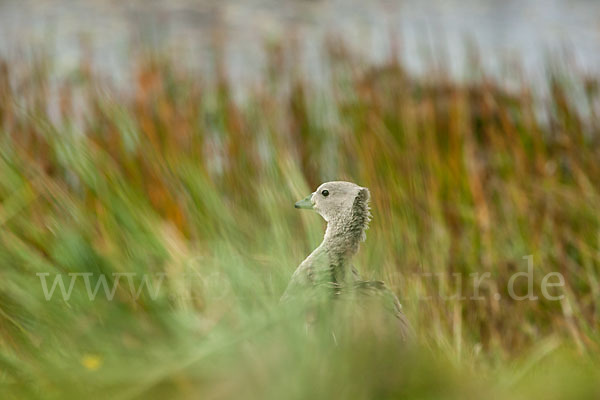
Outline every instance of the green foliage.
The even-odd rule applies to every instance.
[[[396,60],[372,66],[332,46],[327,84],[314,87],[284,65],[271,65],[262,85],[247,88],[240,102],[222,73],[204,83],[167,57],[138,55],[129,88],[121,91],[83,65],[73,79],[55,79],[50,58],[30,64],[1,60],[0,73],[0,391],[2,398],[354,398],[547,398],[598,398],[600,290],[599,227],[600,138],[596,91],[587,90],[580,99],[569,99],[567,85],[598,86],[592,78],[547,76],[550,96],[535,100],[527,83],[512,92],[485,75],[466,83],[450,82],[441,75],[422,80],[407,75]],[[325,308],[323,322],[306,331],[304,309],[279,305],[279,298],[296,266],[321,239],[323,224],[315,214],[294,210],[293,205],[325,180],[346,179],[371,188],[373,221],[356,263],[364,277],[385,280],[399,296],[419,338],[415,346],[402,346],[368,319],[349,322]],[[505,292],[512,273],[526,270],[525,255],[533,254],[536,301],[516,301]],[[565,277],[562,300],[550,300],[539,294],[542,277],[555,270]],[[57,276],[63,277],[66,291],[74,278],[70,299],[64,301],[59,285],[48,301],[42,283],[49,289]],[[469,274],[489,272],[491,277],[476,290]],[[528,288],[522,279],[515,290],[523,294]],[[105,292],[101,276],[115,293]],[[99,288],[90,301],[89,288]]]

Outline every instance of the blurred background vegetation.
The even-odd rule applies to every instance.
[[[600,230],[600,135],[598,74],[579,72],[557,58],[532,80],[516,68],[510,83],[486,71],[473,47],[467,59],[469,80],[452,78],[442,63],[432,64],[424,75],[411,74],[394,48],[379,62],[354,52],[343,38],[330,37],[322,41],[322,79],[315,83],[303,70],[296,39],[261,41],[265,63],[253,82],[231,82],[224,42],[216,34],[212,43],[211,74],[202,74],[182,62],[179,53],[153,46],[132,45],[123,75],[129,77],[125,86],[95,69],[93,57],[84,51],[75,68],[58,72],[59,59],[38,47],[30,55],[0,58],[0,392],[3,398],[276,398],[507,398],[599,398]],[[410,348],[357,326],[348,339],[333,343],[327,324],[309,335],[304,328],[302,310],[282,309],[278,301],[295,267],[321,240],[324,224],[317,215],[293,209],[293,203],[327,180],[349,180],[371,189],[373,219],[356,263],[364,278],[385,280],[398,295],[417,333],[417,343]],[[46,273],[49,287],[58,274],[90,273],[92,287],[105,275],[111,288],[117,273],[132,273],[134,284],[161,285],[155,296],[143,289],[138,297],[121,280],[111,301],[101,293],[92,301],[83,280],[76,280],[70,300],[64,301],[58,288],[50,301],[44,294],[39,273]],[[507,283],[514,273],[527,270],[527,255],[533,255],[535,301],[517,301],[507,295]],[[565,278],[562,300],[549,300],[540,293],[541,281],[548,272],[560,272]],[[469,274],[490,272],[476,293]],[[517,280],[518,294],[527,292],[527,280]]]

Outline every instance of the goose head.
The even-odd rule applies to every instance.
[[[308,209],[314,210],[328,222],[347,216],[358,213],[363,213],[365,218],[369,218],[368,211],[368,203],[370,196],[368,189],[350,182],[340,181],[333,181],[321,184],[315,191],[303,199],[295,203],[295,208]]]

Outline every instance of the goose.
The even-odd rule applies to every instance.
[[[334,298],[353,293],[360,303],[376,297],[396,323],[401,338],[405,340],[412,336],[412,329],[395,294],[381,281],[373,281],[363,280],[358,272],[352,265],[351,260],[358,251],[360,243],[366,239],[366,233],[371,217],[369,204],[370,198],[369,190],[354,183],[342,181],[334,181],[321,184],[315,191],[303,199],[295,203],[295,208],[314,210],[328,223],[322,242],[296,269],[282,297],[282,302],[297,297],[311,288],[324,288],[329,289]]]

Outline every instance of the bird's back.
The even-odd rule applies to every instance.
[[[386,314],[395,320],[400,335],[403,340],[407,340],[413,337],[414,333],[410,323],[402,310],[402,306],[397,297],[390,289],[388,289],[383,281],[373,281],[359,280],[354,282],[353,289],[361,300],[372,300],[373,306],[378,307],[383,307]],[[371,303],[371,301],[365,301],[365,303]]]

